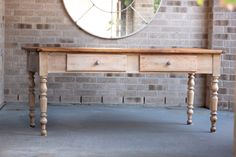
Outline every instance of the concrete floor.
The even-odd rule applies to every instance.
[[[233,113],[220,111],[218,115],[218,129],[217,133],[209,133],[210,122],[209,119],[209,110],[203,109],[195,109],[194,120],[194,124],[190,126],[185,125],[186,117],[186,112],[185,108],[180,108],[174,107],[170,108],[158,107],[157,108],[137,106],[103,106],[99,105],[85,106],[62,106],[50,105],[48,113],[48,137],[43,137],[39,136],[39,123],[36,128],[30,128],[28,125],[27,109],[26,104],[7,104],[0,112],[0,157],[207,157],[211,156],[218,157],[229,157],[233,156],[232,150],[233,136]],[[37,111],[37,121],[39,118],[39,114]]]

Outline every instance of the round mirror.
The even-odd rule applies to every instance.
[[[63,0],[65,8],[72,19],[79,27],[91,34],[99,37],[113,39],[125,37],[133,34],[139,31],[151,22],[151,21],[160,7],[161,0]]]

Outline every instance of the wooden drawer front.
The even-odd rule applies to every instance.
[[[68,54],[67,57],[67,71],[86,71],[90,72],[90,71],[94,72],[99,71],[105,71],[124,72],[126,71],[127,61],[127,56],[125,55],[109,55],[103,54],[105,55],[95,54]]]
[[[180,72],[197,71],[197,56],[179,55],[141,55],[140,58],[140,71],[144,72],[147,71],[145,72],[168,71],[175,71]]]

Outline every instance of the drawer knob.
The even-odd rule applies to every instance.
[[[101,63],[98,59],[95,63],[95,65],[100,65]]]
[[[171,65],[171,62],[169,60],[166,64],[167,66]]]

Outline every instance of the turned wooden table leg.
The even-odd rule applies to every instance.
[[[40,119],[41,127],[41,135],[43,136],[47,136],[46,123],[47,125],[47,76],[40,76],[40,103],[41,115]]]
[[[187,99],[187,123],[188,125],[192,124],[192,120],[193,110],[194,106],[193,108],[194,98],[194,84],[195,86],[194,77],[195,79],[194,75],[195,75],[194,73],[190,73],[188,77],[188,84]]]
[[[30,123],[30,127],[35,127],[35,91],[34,87],[35,89],[35,85],[34,78],[35,72],[33,72],[29,71],[28,74],[29,92],[28,98],[29,112]]]
[[[212,92],[210,104],[211,114],[210,121],[211,119],[211,127],[210,131],[212,132],[216,132],[216,127],[217,115],[218,99],[218,88],[219,90],[218,83],[218,78],[220,77],[216,76],[214,76],[212,77],[211,90]]]

